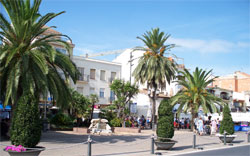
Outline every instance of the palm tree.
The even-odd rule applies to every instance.
[[[19,98],[26,93],[30,92],[38,98],[42,94],[46,94],[48,90],[58,104],[60,104],[62,107],[67,106],[68,102],[71,98],[70,93],[64,79],[58,74],[60,69],[66,77],[70,77],[75,82],[78,74],[76,67],[70,59],[69,55],[62,54],[54,49],[51,44],[59,44],[67,49],[70,54],[70,45],[65,41],[61,40],[61,37],[67,35],[55,34],[43,35],[50,27],[46,27],[45,25],[54,18],[65,12],[55,13],[49,13],[43,16],[39,14],[39,7],[42,0],[35,0],[31,3],[30,0],[0,0],[1,3],[4,7],[7,13],[7,18],[0,12],[0,73],[0,78],[1,82],[0,86],[4,96],[4,104],[6,105],[9,103],[16,104]]]
[[[140,83],[142,84],[147,83],[147,88],[149,89],[147,90],[152,89],[152,98],[149,94],[149,96],[152,101],[152,117],[151,117],[153,128],[154,129],[155,120],[155,116],[156,94],[156,90],[159,89],[164,89],[166,86],[166,82],[170,83],[171,80],[175,78],[175,74],[177,70],[175,62],[170,58],[164,56],[164,54],[175,46],[174,44],[165,44],[165,43],[170,36],[170,35],[163,33],[165,32],[160,32],[159,28],[155,28],[157,29],[152,29],[152,31],[148,31],[141,36],[143,37],[136,37],[145,43],[145,47],[137,47],[133,50],[140,50],[145,52],[143,56],[139,58],[139,62],[137,66],[133,72],[133,76],[135,77],[135,81]]]
[[[207,86],[213,82],[216,77],[212,78],[210,74],[211,74],[212,70],[208,71],[208,72],[197,67],[191,76],[190,72],[186,69],[184,69],[184,72],[180,71],[180,72],[183,76],[180,76],[178,81],[179,85],[183,86],[183,89],[178,92],[173,98],[172,104],[174,104],[179,103],[180,105],[177,111],[177,113],[179,113],[183,111],[184,113],[189,112],[191,112],[192,118],[192,125],[191,123],[192,128],[190,129],[194,130],[194,126],[193,125],[194,121],[194,117],[197,116],[200,106],[203,110],[205,114],[209,112],[211,113],[218,112],[219,112],[219,110],[218,106],[224,105],[224,101],[220,98],[217,97],[210,93],[206,90]]]

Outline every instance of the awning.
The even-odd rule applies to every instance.
[[[5,108],[5,110],[10,111],[11,110],[11,106],[9,105],[8,104]]]
[[[0,110],[3,110],[4,108],[2,104],[0,104]]]

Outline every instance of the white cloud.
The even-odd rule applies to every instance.
[[[177,46],[176,50],[183,51],[195,51],[203,53],[224,53],[234,51],[239,48],[249,48],[250,43],[244,42],[238,42],[236,43],[224,40],[217,40],[219,39],[209,40],[191,39],[174,38],[170,38],[168,41],[177,45],[179,48]]]

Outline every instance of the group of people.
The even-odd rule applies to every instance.
[[[219,121],[220,123],[219,119],[215,120],[214,118],[212,121],[210,116],[207,121],[204,121],[201,117],[199,118],[195,118],[194,122],[195,126],[195,129],[198,134],[201,135],[207,134],[208,135],[212,135],[216,134],[216,133],[219,129],[220,124]]]
[[[127,116],[125,119],[125,121],[130,121],[131,123],[131,127],[140,127],[141,129],[150,128],[151,126],[151,121],[149,117],[147,119],[143,116],[145,115],[142,115],[138,117],[136,116]]]
[[[190,129],[191,128],[190,125],[190,119],[189,118],[185,118],[177,119],[177,117],[174,121],[174,127],[178,129],[178,130],[181,129]]]

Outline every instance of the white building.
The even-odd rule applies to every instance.
[[[139,60],[140,57],[143,56],[144,51],[134,51],[131,49],[127,49],[122,53],[115,59],[113,61],[121,64],[121,79],[123,79],[126,81],[130,81],[131,79],[131,83],[134,83],[134,77],[131,75],[138,64]],[[143,115],[151,117],[151,113],[151,111],[150,113],[152,101],[151,103],[149,96],[148,98],[148,92],[146,84],[139,84],[139,94],[133,99],[133,103],[137,103],[137,115]],[[180,88],[175,81],[175,83],[172,82],[171,84],[167,84],[165,90],[159,91],[158,100],[157,98],[156,105],[156,116],[158,113],[158,107],[160,102],[163,98],[170,97],[176,94]],[[130,65],[130,60],[133,60]]]
[[[72,81],[70,86],[85,96],[89,96],[91,94],[97,94],[99,98],[99,105],[106,105],[110,104],[112,100],[114,100],[115,95],[112,93],[109,86],[114,79],[120,79],[121,75],[121,64],[117,63],[86,58],[78,56],[73,56],[72,60],[76,65],[81,74],[81,75],[75,85]]]

